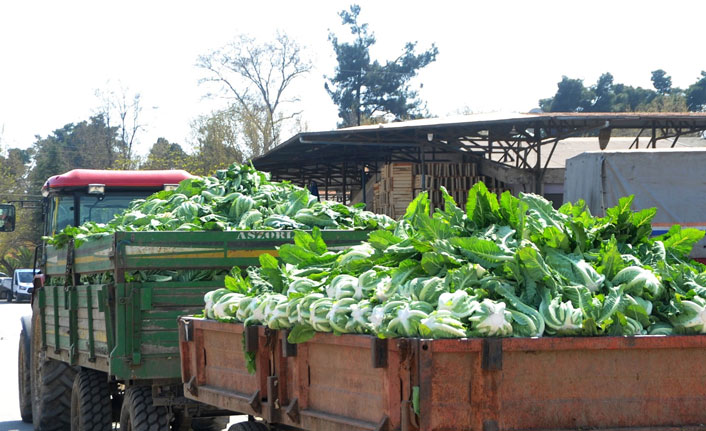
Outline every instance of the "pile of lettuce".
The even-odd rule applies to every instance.
[[[309,229],[316,227],[324,229],[387,229],[395,224],[389,217],[362,210],[363,204],[352,207],[329,201],[320,201],[307,190],[287,182],[274,182],[269,180],[269,174],[258,171],[250,165],[233,164],[226,170],[218,170],[215,176],[198,177],[182,181],[175,191],[160,191],[147,198],[133,201],[125,211],[106,224],[88,222],[76,227],[69,226],[46,241],[61,248],[72,238],[77,247],[86,240],[120,231],[207,231]]]
[[[607,210],[605,217],[593,217],[582,202],[564,205],[557,211],[542,197],[530,194],[495,196],[480,182],[471,189],[464,212],[444,190],[445,208],[430,216],[428,195],[423,193],[413,201],[393,231],[374,231],[366,242],[338,253],[328,250],[319,231],[295,233],[295,243],[280,246],[281,263],[270,255],[261,255],[261,266],[248,268],[244,276],[236,269],[225,280],[225,287],[206,294],[206,318],[290,330],[289,342],[304,342],[318,332],[372,334],[381,337],[457,338],[461,337],[512,336],[528,337],[706,333],[706,267],[687,258],[693,245],[705,235],[702,231],[674,226],[667,234],[651,238],[651,222],[657,210],[631,211],[632,196],[621,199],[618,206]]]

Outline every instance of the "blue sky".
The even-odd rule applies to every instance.
[[[192,119],[219,107],[224,101],[202,98],[209,90],[197,82],[205,74],[194,66],[198,55],[220,47],[242,32],[260,38],[270,38],[279,29],[304,45],[316,68],[292,90],[299,96],[308,130],[334,129],[337,112],[323,88],[323,75],[332,73],[336,63],[327,36],[330,29],[342,36],[347,33],[336,13],[351,3],[342,1],[284,1],[250,2],[228,1],[59,1],[0,2],[0,127],[3,147],[29,147],[37,134],[43,136],[67,123],[86,120],[100,105],[94,91],[122,86],[142,95],[144,131],[140,134],[138,151],[144,154],[159,136],[188,147]],[[678,0],[668,2],[623,0],[582,2],[572,1],[365,1],[361,1],[361,21],[368,22],[378,39],[372,57],[387,59],[397,56],[406,41],[418,41],[421,50],[435,42],[439,49],[438,60],[424,70],[414,84],[433,115],[444,116],[467,108],[475,112],[525,112],[537,106],[537,99],[552,96],[562,75],[584,79],[586,84],[594,83],[600,74],[609,70],[618,82],[650,88],[650,71],[663,68],[672,76],[674,85],[684,87],[694,82],[706,65],[701,49],[706,2]]]

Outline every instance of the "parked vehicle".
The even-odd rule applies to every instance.
[[[12,278],[8,276],[4,273],[0,271],[0,299],[8,299],[8,295],[10,291],[11,287]]]
[[[11,279],[10,289],[8,293],[7,299],[8,303],[14,300],[21,301],[30,301],[34,290],[33,281],[36,270],[30,269],[15,269],[13,276]]]

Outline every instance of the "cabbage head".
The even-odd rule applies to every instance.
[[[490,337],[494,336],[499,337],[508,336],[512,336],[512,314],[507,310],[504,302],[498,302],[485,298],[479,305],[468,319],[471,325],[470,335]]]
[[[436,310],[431,313],[425,318],[421,320],[419,327],[419,332],[422,337],[427,338],[439,339],[444,338],[463,338],[467,336],[465,328],[462,322],[449,310]]]

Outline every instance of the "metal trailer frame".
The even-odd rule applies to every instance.
[[[418,339],[380,339],[364,335],[318,333],[309,342],[293,345],[286,342],[287,332],[187,317],[179,320],[184,396],[223,409],[259,417],[272,425],[314,430],[382,431],[432,431],[469,429],[488,431],[578,429],[619,430],[702,430],[706,421],[706,369],[700,366],[706,359],[706,336],[571,337],[459,339],[438,340]],[[246,350],[256,354],[257,374],[248,374],[243,354],[242,338],[246,339]]]

